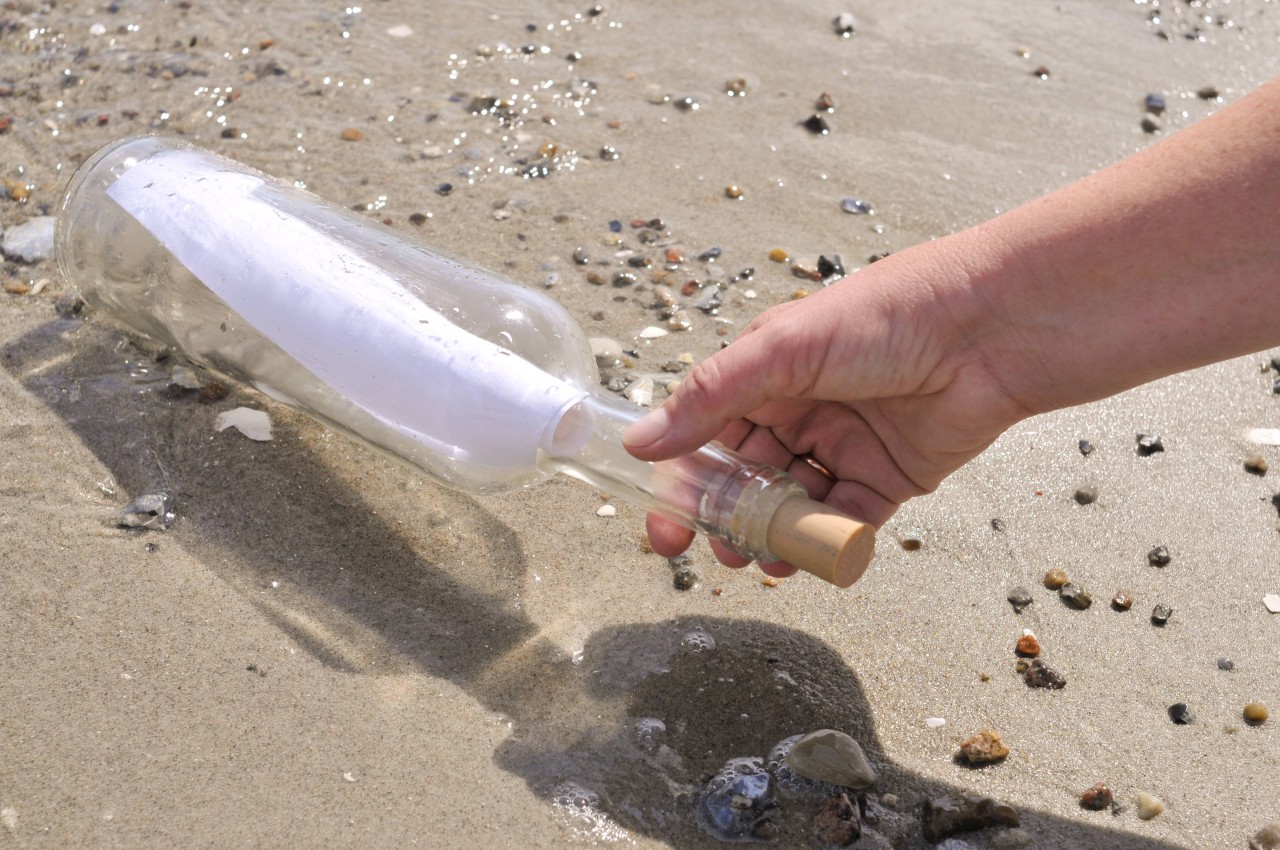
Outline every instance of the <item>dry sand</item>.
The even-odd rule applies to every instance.
[[[666,561],[642,550],[639,511],[597,517],[598,495],[571,480],[483,500],[454,494],[243,388],[213,406],[166,395],[167,366],[97,318],[58,319],[55,266],[4,264],[5,281],[53,280],[41,293],[0,295],[0,558],[0,847],[428,847],[719,846],[693,823],[691,789],[729,757],[761,754],[783,737],[827,725],[855,735],[882,773],[874,794],[897,793],[901,818],[880,825],[897,846],[922,846],[914,810],[927,795],[958,791],[995,795],[1022,812],[1023,833],[976,832],[973,846],[1235,848],[1280,812],[1277,726],[1244,727],[1240,707],[1257,698],[1280,710],[1279,620],[1264,612],[1261,595],[1280,590],[1274,480],[1245,474],[1243,428],[1279,424],[1263,355],[1229,362],[1020,426],[931,496],[911,502],[883,531],[875,568],[849,592],[799,577],[767,589],[756,572],[718,569],[701,543],[692,553],[701,584],[677,593]],[[967,226],[1149,144],[1139,125],[1147,92],[1167,97],[1166,133],[1219,109],[1194,93],[1213,84],[1227,103],[1280,71],[1280,10],[1265,0],[1165,4],[1091,1],[1040,2],[610,3],[597,18],[565,3],[207,3],[13,3],[0,6],[0,112],[13,118],[0,140],[0,177],[33,186],[26,204],[0,200],[0,226],[13,227],[55,203],[71,170],[100,143],[145,131],[178,134],[287,178],[524,282],[549,289],[589,330],[642,348],[642,371],[686,351],[703,358],[760,309],[789,298],[799,283],[765,255],[779,245],[804,262],[838,252],[848,265]],[[736,284],[717,323],[695,312],[693,330],[641,345],[634,334],[657,319],[644,293],[591,286],[569,257],[576,245],[607,258],[608,220],[659,216],[692,252],[721,245],[728,270],[756,267],[753,300]],[[1013,674],[1012,643],[1029,626],[1070,683],[1063,692],[1032,691]],[[119,530],[113,520],[131,497],[163,487],[176,494],[179,520],[168,533]],[[951,763],[957,740],[991,725],[1013,748],[1005,764],[975,772]],[[243,403],[270,411],[277,438],[259,444],[212,428],[217,413]],[[1064,566],[1099,600],[1085,612],[1067,609],[1037,583],[1049,566]],[[465,109],[478,94],[511,97],[522,110],[513,128]],[[1104,779],[1128,807],[1118,815],[1081,811],[1077,793]],[[552,141],[562,157],[548,179],[523,179],[518,161]],[[837,102],[827,138],[798,126],[823,90]],[[785,820],[780,846],[818,846],[798,813]],[[1161,796],[1168,811],[1143,823],[1131,803],[1139,790]],[[1168,450],[1146,459],[1133,451],[1137,431],[1160,432]],[[1003,599],[1015,584],[1032,587],[1037,601],[1019,617]],[[715,637],[714,651],[682,650],[681,637],[700,627]],[[830,20],[847,9],[859,15],[859,33],[842,41]],[[595,792],[599,810],[557,804],[574,787]],[[648,102],[653,92],[699,99],[696,112]],[[635,737],[641,717],[666,724],[651,747]],[[1165,708],[1187,700],[1197,722],[1175,727]],[[875,217],[842,214],[842,197],[866,198]],[[1104,604],[1121,587],[1138,599],[1126,615]],[[1146,619],[1157,600],[1176,609],[1164,630]],[[1085,483],[1100,487],[1097,503],[1078,507],[1071,493]],[[1162,571],[1144,563],[1156,543],[1174,553]],[[745,99],[722,93],[733,78],[748,81]],[[1183,37],[1198,16],[1205,41]]]

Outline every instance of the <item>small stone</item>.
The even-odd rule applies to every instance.
[[[946,723],[945,718],[937,717],[926,718],[925,723],[926,727],[930,729],[937,729],[943,727]]]
[[[120,526],[131,528],[143,528],[165,530],[171,526],[176,517],[174,498],[166,492],[161,491],[140,496],[129,504],[121,513],[118,521]]]
[[[734,759],[722,766],[705,787],[698,804],[698,816],[717,838],[728,841],[740,841],[761,837],[773,827],[770,818],[775,814],[777,807],[775,779],[764,767],[761,758]]]
[[[841,209],[847,213],[857,215],[874,215],[873,209],[869,203],[863,200],[854,198],[846,198],[841,201]]]
[[[1268,824],[1258,831],[1249,841],[1249,850],[1278,850],[1280,846],[1280,820]]]
[[[829,797],[815,819],[814,827],[818,838],[824,845],[847,846],[855,842],[861,836],[862,828],[860,812],[858,806],[851,801],[847,794],[843,793]]]
[[[1171,561],[1171,555],[1167,547],[1163,546],[1157,546],[1148,552],[1147,559],[1152,566],[1161,567],[1167,566]]]
[[[1179,702],[1169,706],[1167,711],[1172,722],[1178,725],[1186,725],[1190,724],[1194,721],[1194,717],[1187,703],[1183,702]]]
[[[977,795],[954,795],[926,800],[922,814],[923,835],[928,842],[937,843],[958,832],[971,831],[993,826],[1017,827],[1021,824],[1017,811],[1007,804],[999,803],[990,798]]]
[[[842,260],[839,255],[832,255],[830,258],[825,255],[820,255],[818,260],[817,267],[818,274],[825,284],[844,277],[846,273]]]
[[[37,216],[4,232],[0,249],[9,260],[33,264],[48,259],[54,252],[55,216]]]
[[[1217,100],[1220,96],[1220,92],[1215,86],[1209,85],[1201,88],[1197,91],[1197,95],[1200,99],[1207,100]]]
[[[1022,656],[1029,657],[1034,657],[1040,655],[1041,647],[1039,641],[1033,634],[1025,634],[1017,640],[1015,647],[1016,653]]]
[[[1218,669],[1229,672],[1233,671],[1235,667],[1234,661],[1227,657],[1224,656],[1217,659],[1217,665]]]
[[[1097,811],[1109,808],[1114,801],[1114,795],[1104,782],[1099,782],[1082,793],[1080,798],[1081,808]]]
[[[1151,134],[1159,133],[1163,128],[1161,121],[1155,115],[1144,115],[1140,122],[1140,125],[1144,133]]]
[[[1262,601],[1265,607],[1270,613],[1275,614],[1280,613],[1280,594],[1265,594]]]
[[[1006,525],[1004,521],[998,518],[993,518],[990,522],[990,527],[997,532],[1004,532],[1006,529]]]
[[[1025,587],[1019,586],[1012,589],[1007,596],[1007,600],[1013,607],[1015,612],[1019,613],[1033,602],[1033,598],[1028,590]]]
[[[1050,70],[1045,66],[1039,66],[1030,73],[1037,78],[1043,80],[1047,80],[1050,76]]]
[[[977,765],[993,763],[1005,759],[1011,751],[1002,741],[999,734],[995,731],[990,729],[985,729],[961,743],[956,757],[959,761],[972,765]]]
[[[919,537],[911,536],[902,537],[899,542],[903,550],[911,552],[918,551],[922,548],[923,542]]]
[[[879,801],[881,805],[888,809],[892,810],[897,809],[899,802],[898,794],[888,793],[880,796]]]
[[[1075,501],[1080,505],[1086,505],[1094,503],[1098,499],[1099,493],[1097,487],[1092,485],[1086,485],[1076,490],[1074,494]]]
[[[725,190],[725,196],[731,199],[738,200],[743,199],[743,191],[738,185],[728,185]]]
[[[1151,616],[1151,620],[1152,624],[1161,627],[1165,626],[1172,615],[1174,609],[1164,604],[1157,604],[1153,609]]]
[[[849,12],[843,12],[833,19],[833,27],[837,35],[846,38],[850,37],[856,32],[857,22],[853,14]]]
[[[724,87],[725,93],[732,97],[745,97],[749,89],[748,81],[744,78],[734,78],[726,81]]]
[[[1094,450],[1094,445],[1088,440],[1080,440],[1078,444],[1078,449],[1083,456],[1089,456]]]
[[[1016,672],[1020,675],[1024,675],[1028,670],[1030,666],[1030,662],[1024,658],[1019,658],[1015,665]]]
[[[1053,590],[1059,589],[1068,583],[1069,579],[1066,572],[1061,568],[1055,567],[1047,571],[1043,579],[1043,583],[1046,588]]]
[[[409,222],[415,226],[423,226],[429,218],[429,216],[420,212],[415,212],[410,214],[408,218]]]
[[[1031,687],[1049,689],[1064,689],[1066,684],[1065,678],[1037,658],[1031,661],[1024,675],[1025,682]]]
[[[826,782],[858,790],[870,788],[878,777],[857,741],[845,733],[828,729],[823,729],[804,735],[791,748],[785,757],[786,765],[801,776],[821,782]]]
[[[615,506],[611,504],[603,504],[595,511],[596,515],[603,518],[607,518],[616,516],[617,510]]]
[[[638,337],[642,339],[650,340],[665,336],[669,334],[668,330],[654,326],[648,326],[639,332]]]
[[[1266,705],[1262,702],[1254,701],[1245,705],[1243,711],[1243,717],[1246,722],[1252,725],[1259,725],[1265,722],[1269,716],[1269,711]]]
[[[1073,583],[1068,583],[1059,589],[1060,598],[1068,605],[1079,610],[1087,609],[1092,603],[1091,595],[1082,587]]]
[[[789,254],[785,249],[779,248],[774,248],[769,253],[768,258],[772,261],[778,263],[786,263],[790,258]]]
[[[606,368],[615,367],[621,364],[623,359],[623,350],[620,342],[610,338],[594,337],[588,340],[596,363],[599,368]]]
[[[1126,611],[1130,610],[1134,602],[1133,598],[1129,594],[1122,592],[1117,592],[1111,602],[1113,608],[1118,611]]]
[[[823,115],[815,113],[803,122],[803,126],[811,133],[817,135],[825,135],[829,134],[831,128],[829,123]]]
[[[1158,453],[1163,452],[1165,448],[1159,435],[1138,434],[1136,439],[1137,445],[1137,453],[1141,456],[1149,456]]]
[[[698,576],[696,572],[686,566],[677,570],[673,576],[673,585],[676,590],[682,591],[686,591],[693,588],[696,584],[698,580]]]
[[[617,148],[611,145],[603,145],[599,151],[599,156],[602,161],[616,161],[620,158],[621,154]]]
[[[1250,473],[1261,477],[1266,475],[1269,469],[1267,461],[1260,455],[1252,455],[1244,461],[1244,469]]]
[[[344,129],[340,133],[340,138],[345,141],[352,142],[363,140],[363,133],[358,129],[349,127]]]
[[[655,385],[653,379],[645,377],[633,382],[627,386],[624,395],[628,400],[640,407],[648,407],[652,402]]]
[[[1166,110],[1166,103],[1165,98],[1161,95],[1156,93],[1152,93],[1147,95],[1144,101],[1144,109],[1148,112],[1154,115],[1160,115]]]
[[[1145,792],[1140,792],[1135,799],[1138,817],[1143,820],[1151,820],[1163,812],[1165,808],[1164,803],[1157,797]]]

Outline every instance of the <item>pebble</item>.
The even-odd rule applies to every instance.
[[[1049,689],[1065,689],[1066,679],[1038,658],[1031,661],[1024,675],[1025,682],[1031,687]]]
[[[1191,724],[1194,720],[1193,714],[1186,702],[1179,702],[1169,706],[1167,710],[1169,716],[1173,723],[1180,725],[1186,725]]]
[[[997,532],[1004,532],[1006,529],[1006,525],[1004,521],[998,518],[993,518],[990,522],[990,527]]]
[[[820,255],[818,260],[817,267],[818,274],[823,282],[827,283],[845,276],[846,272],[841,259],[839,255],[832,255],[830,258],[825,255]]]
[[[670,331],[654,326],[648,326],[641,330],[637,336],[641,339],[656,339],[668,335]]]
[[[1244,720],[1248,723],[1254,725],[1259,725],[1265,722],[1269,716],[1269,711],[1266,705],[1261,702],[1256,701],[1248,703],[1244,706],[1243,713]]]
[[[1265,607],[1270,613],[1275,614],[1280,613],[1280,594],[1265,594],[1262,600]]]
[[[1039,655],[1041,650],[1041,646],[1037,638],[1032,634],[1028,632],[1021,636],[1016,643],[1015,650],[1017,654],[1027,657],[1034,657]]]
[[[1157,604],[1153,609],[1151,616],[1151,620],[1154,625],[1163,627],[1171,617],[1173,612],[1172,608],[1163,604]]]
[[[866,789],[875,783],[877,776],[857,741],[845,733],[824,728],[805,735],[791,747],[785,758],[786,765],[799,775],[817,781],[830,783],[858,790]]]
[[[1143,820],[1151,820],[1160,814],[1165,810],[1165,806],[1162,800],[1155,796],[1145,792],[1140,792],[1135,799],[1138,817]]]
[[[1052,590],[1056,590],[1061,588],[1070,581],[1064,569],[1055,567],[1047,571],[1043,579],[1043,583],[1045,587]]]
[[[849,12],[843,12],[833,19],[833,27],[837,35],[846,38],[850,37],[856,32],[857,22],[853,14]]]
[[[699,578],[697,573],[688,567],[682,567],[675,572],[673,576],[673,585],[676,590],[682,591],[686,591],[693,588],[696,584]]]
[[[1152,93],[1147,95],[1144,101],[1144,107],[1147,112],[1156,115],[1162,114],[1166,108],[1166,102],[1162,94]]]
[[[1098,487],[1091,485],[1087,485],[1077,489],[1074,494],[1075,501],[1081,506],[1095,503],[1099,495]]]
[[[1119,611],[1128,611],[1132,607],[1134,600],[1129,594],[1122,592],[1117,592],[1111,602],[1113,608]]]
[[[1059,589],[1060,598],[1068,605],[1079,610],[1087,609],[1092,603],[1091,595],[1082,587],[1073,583],[1068,583]]]
[[[1243,464],[1246,471],[1257,476],[1265,476],[1269,470],[1269,466],[1266,460],[1260,455],[1253,455],[1246,459]]]
[[[741,200],[743,197],[743,191],[738,185],[730,185],[726,187],[725,192],[726,197],[736,200]]]
[[[611,504],[604,504],[598,508],[595,512],[597,516],[607,518],[616,516],[617,511],[615,506]]]
[[[342,140],[352,142],[363,140],[363,134],[359,129],[353,128],[345,128],[340,133],[340,137]]]
[[[1163,452],[1165,448],[1159,435],[1140,434],[1136,436],[1137,447],[1137,451],[1140,456],[1149,456],[1158,453]]]
[[[1275,821],[1261,828],[1249,841],[1249,850],[1278,850],[1280,846],[1280,821]]]
[[[1013,607],[1015,611],[1019,613],[1033,602],[1033,598],[1030,593],[1025,587],[1017,586],[1012,589],[1007,596],[1007,600]]]
[[[1099,811],[1110,807],[1114,801],[1113,793],[1104,782],[1099,782],[1081,794],[1080,801],[1082,807],[1090,810]]]
[[[54,252],[55,216],[37,216],[4,232],[3,239],[0,248],[8,259],[28,263],[35,263],[48,259]]]
[[[1094,445],[1088,440],[1080,440],[1078,444],[1078,449],[1083,456],[1089,456],[1094,450]]]
[[[1207,100],[1214,100],[1220,97],[1220,91],[1214,86],[1210,85],[1201,88],[1197,91],[1197,95],[1200,99]]]
[[[624,392],[624,396],[635,405],[646,407],[652,403],[655,384],[652,378],[645,377],[629,384]]]
[[[176,518],[174,498],[166,492],[161,491],[140,496],[122,510],[118,522],[121,527],[167,530]]]
[[[770,819],[777,808],[775,783],[771,774],[765,770],[761,758],[739,758],[726,763],[706,785],[698,805],[698,815],[704,826],[717,838],[731,842],[772,837],[775,828]]]
[[[789,254],[785,249],[779,248],[774,248],[769,252],[768,257],[771,261],[778,263],[786,263],[790,258]]]
[[[1163,546],[1157,546],[1148,552],[1147,559],[1152,566],[1163,567],[1167,565],[1171,562],[1171,555],[1167,547]]]
[[[1160,120],[1154,115],[1145,115],[1141,120],[1140,125],[1143,131],[1148,134],[1153,134],[1161,132],[1163,126]]]
[[[846,213],[858,215],[873,215],[874,211],[870,204],[863,200],[854,198],[845,198],[840,203],[841,209]]]
[[[940,728],[946,724],[945,718],[937,717],[926,718],[925,723],[926,727],[930,729],[936,729]]]
[[[618,366],[622,363],[623,353],[622,344],[612,338],[595,337],[589,339],[592,353],[599,368],[606,368]]]
[[[820,841],[825,845],[848,846],[858,840],[862,832],[862,826],[859,808],[849,798],[847,794],[842,793],[828,798],[814,820],[815,831]]]
[[[829,134],[831,128],[829,123],[823,115],[815,113],[803,122],[803,126],[810,132],[816,135],[825,135]]]
[[[995,730],[985,729],[961,743],[956,758],[961,761],[970,765],[990,764],[1002,760],[1008,756],[1010,752],[1009,748],[1003,743],[999,734]]]
[[[981,829],[992,826],[1018,827],[1021,823],[1017,811],[1010,806],[980,795],[952,795],[928,800],[924,804],[922,815],[923,834],[926,840],[932,843],[940,842],[956,833]]]
[[[620,159],[621,154],[616,147],[609,145],[603,145],[599,151],[599,156],[602,161],[615,161]]]
[[[1217,665],[1218,669],[1229,672],[1234,670],[1235,664],[1230,658],[1223,656],[1217,659]]]

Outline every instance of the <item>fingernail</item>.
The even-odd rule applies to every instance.
[[[670,416],[665,407],[659,407],[629,427],[623,434],[623,442],[625,446],[637,448],[644,448],[656,442],[669,431],[671,425]]]

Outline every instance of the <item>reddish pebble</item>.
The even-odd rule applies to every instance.
[[[1080,803],[1083,808],[1098,811],[1108,808],[1112,805],[1114,798],[1113,793],[1104,782],[1099,782],[1081,794]]]
[[[666,262],[676,264],[684,262],[685,258],[684,253],[678,248],[670,247],[665,250]]]
[[[700,289],[699,283],[694,280],[690,280],[681,287],[681,294],[687,297],[691,296]]]
[[[105,114],[99,114],[96,119],[99,126],[102,126],[108,124],[110,119],[109,115]]]
[[[1056,590],[1061,588],[1069,582],[1069,578],[1065,570],[1061,568],[1053,568],[1047,571],[1043,579],[1043,583],[1045,587],[1052,590]]]
[[[986,729],[961,743],[957,759],[971,765],[987,764],[1003,760],[1010,752],[1009,748],[1003,743],[999,734],[994,730]]]
[[[341,131],[340,136],[343,141],[359,141],[363,139],[363,133],[359,130],[355,128],[346,128]]]
[[[1041,647],[1037,639],[1034,635],[1027,634],[1019,638],[1016,644],[1016,652],[1020,655],[1028,657],[1034,657],[1040,655]]]
[[[638,229],[642,228],[646,226],[648,222],[644,219],[634,219],[630,222],[630,226],[634,229]]]
[[[0,134],[8,131],[11,125],[12,121],[11,117],[7,115],[0,115]]]

